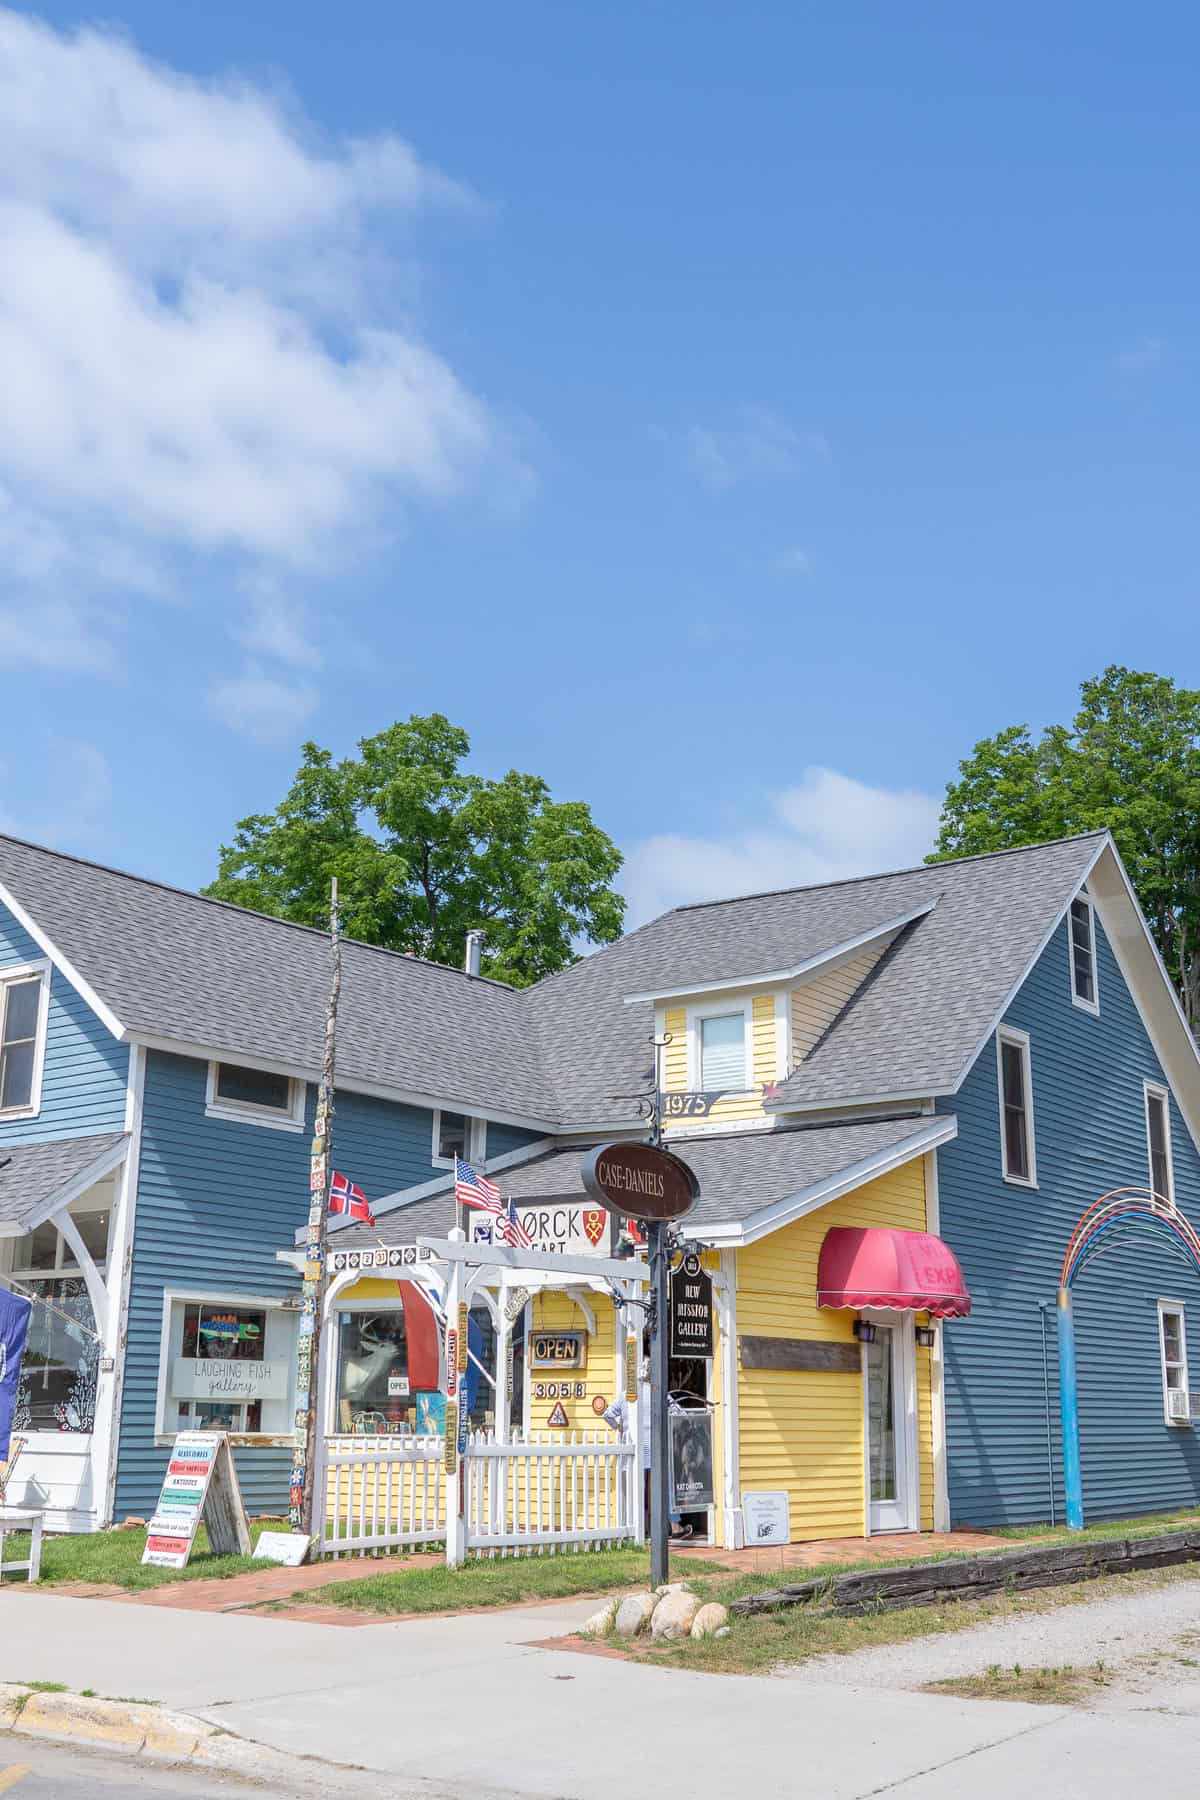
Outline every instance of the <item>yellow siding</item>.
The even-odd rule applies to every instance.
[[[740,1489],[788,1489],[793,1540],[862,1535],[866,1530],[862,1379],[859,1373],[745,1370],[738,1357]],[[911,1162],[737,1253],[737,1327],[739,1335],[776,1336],[854,1343],[851,1312],[816,1307],[817,1262],[824,1233],[835,1225],[925,1228],[924,1168],[921,1158]],[[929,1352],[917,1350],[917,1371],[921,1523],[931,1529],[933,1486]]]
[[[792,1068],[801,1063],[883,955],[893,939],[889,937],[884,943],[868,947],[839,967],[796,988],[791,995],[792,1019]]]
[[[762,1084],[781,1079],[786,1071],[780,1068],[777,1052],[774,993],[755,995],[751,1008],[751,1027],[753,1090],[749,1094],[716,1103],[702,1124],[710,1126],[746,1120],[759,1120],[765,1117],[761,1092]],[[687,1009],[671,1008],[664,1015],[664,1027],[671,1040],[663,1051],[663,1076],[665,1092],[683,1092],[689,1087]],[[664,1123],[667,1130],[684,1128],[696,1131],[698,1120],[669,1120]],[[743,1004],[742,996],[730,995],[730,1010]]]
[[[602,1416],[593,1409],[592,1400],[600,1395],[607,1404],[617,1397],[615,1310],[608,1296],[593,1292],[588,1298],[598,1326],[594,1335],[588,1333],[585,1315],[566,1293],[544,1291],[534,1296],[532,1307],[533,1330],[582,1330],[586,1337],[587,1361],[584,1370],[527,1370],[526,1428],[538,1431],[550,1429],[548,1421],[557,1401],[549,1397],[534,1398],[537,1383],[571,1384],[572,1396],[561,1401],[567,1416],[569,1430],[606,1430]],[[585,1385],[584,1397],[575,1399],[573,1389],[578,1381]]]

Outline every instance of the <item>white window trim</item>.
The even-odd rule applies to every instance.
[[[439,1153],[440,1146],[441,1120],[443,1112],[455,1113],[465,1118],[468,1125],[466,1152],[466,1160],[474,1167],[482,1169],[486,1162],[487,1120],[470,1114],[462,1107],[434,1108],[432,1115],[431,1146],[431,1165],[436,1168],[453,1169],[453,1158],[442,1157]]]
[[[1096,951],[1095,916],[1095,904],[1086,892],[1080,892],[1068,908],[1066,918],[1070,988],[1072,1005],[1094,1016],[1100,1013],[1098,963]],[[1072,908],[1076,902],[1086,905],[1087,910],[1092,977],[1095,999],[1090,1001],[1076,993]]]
[[[229,1306],[246,1310],[279,1311],[300,1318],[299,1304],[278,1295],[268,1296],[232,1293],[228,1291],[182,1290],[168,1288],[163,1290],[163,1305],[155,1411],[155,1447],[172,1447],[177,1432],[166,1425],[173,1306],[193,1304]],[[294,1441],[294,1431],[282,1433],[229,1433],[231,1444],[247,1447],[291,1447]],[[288,1403],[289,1416],[292,1410],[295,1390],[295,1351],[292,1355],[292,1388]]]
[[[41,982],[35,1038],[33,1074],[30,1101],[24,1105],[0,1109],[0,1121],[34,1118],[40,1113],[42,1082],[45,1058],[51,978],[51,964],[48,959],[40,959],[26,963],[0,967],[0,988],[5,988],[13,982],[38,977]]]
[[[701,1022],[707,1019],[729,1016],[741,1012],[744,1020],[743,1034],[745,1069],[743,1091],[753,1090],[753,999],[748,997],[739,1001],[713,1001],[687,1008],[688,1091],[699,1091],[701,1087]]]
[[[289,1101],[287,1111],[247,1102],[237,1102],[217,1095],[218,1067],[225,1066],[233,1068],[250,1067],[237,1063],[231,1056],[210,1061],[208,1065],[205,1117],[244,1123],[296,1133],[304,1130],[306,1095],[306,1083],[289,1076]]]
[[[1006,1183],[1033,1189],[1038,1187],[1030,1034],[1018,1028],[1004,1025],[997,1029],[997,1068],[1001,1163],[1003,1179]],[[1022,1059],[1029,1168],[1028,1177],[1010,1173],[1008,1169],[1003,1070],[1003,1047],[1006,1043],[1020,1049]]]
[[[1169,1416],[1168,1401],[1167,1361],[1165,1352],[1164,1313],[1176,1314],[1180,1322],[1181,1363],[1185,1376],[1185,1391],[1190,1392],[1190,1372],[1188,1360],[1186,1325],[1186,1310],[1183,1301],[1161,1297],[1157,1302],[1157,1315],[1160,1355],[1160,1366],[1163,1396],[1163,1409],[1164,1421],[1167,1425],[1177,1427],[1190,1424],[1190,1418],[1186,1420],[1173,1419]]]
[[[1162,1100],[1164,1108],[1165,1143],[1168,1175],[1168,1192],[1163,1198],[1167,1203],[1167,1209],[1173,1213],[1177,1210],[1174,1175],[1172,1141],[1171,1100],[1170,1090],[1165,1084],[1143,1079],[1144,1120],[1146,1139],[1148,1186],[1154,1204],[1157,1199],[1154,1187],[1153,1162],[1150,1128],[1150,1102],[1152,1095]]]

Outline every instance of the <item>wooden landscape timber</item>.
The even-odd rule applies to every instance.
[[[837,1613],[861,1613],[940,1604],[983,1597],[1000,1592],[1020,1592],[1200,1560],[1200,1527],[1147,1537],[1102,1539],[1085,1544],[1057,1544],[929,1563],[856,1572],[786,1585],[739,1599],[730,1608],[735,1615],[747,1616],[814,1603]]]

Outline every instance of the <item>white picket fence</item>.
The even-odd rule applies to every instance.
[[[347,1553],[387,1552],[439,1543],[445,1538],[445,1486],[443,1470],[443,1440],[439,1437],[382,1434],[358,1437],[341,1437],[324,1440],[324,1472],[315,1485],[321,1514],[316,1547],[320,1554],[335,1556]]]
[[[485,1432],[471,1435],[460,1473],[446,1474],[442,1437],[395,1435],[329,1438],[323,1442],[323,1471],[317,1483],[319,1518],[314,1533],[317,1553],[326,1557],[387,1553],[445,1542],[447,1505],[457,1507],[461,1496],[466,1552],[486,1555],[591,1549],[637,1539],[640,1501],[636,1455],[633,1444],[596,1432],[516,1434],[502,1442]]]
[[[466,1551],[487,1553],[569,1548],[589,1549],[632,1539],[636,1536],[635,1454],[633,1445],[598,1432],[514,1434],[511,1441],[499,1442],[486,1433],[469,1439],[465,1472]]]

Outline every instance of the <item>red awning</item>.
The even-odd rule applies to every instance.
[[[821,1246],[818,1273],[818,1306],[832,1308],[872,1308],[925,1311],[936,1317],[966,1317],[971,1303],[956,1256],[937,1235],[893,1228],[847,1228],[829,1228]]]
[[[428,1298],[417,1283],[406,1281],[396,1281],[404,1312],[407,1353],[407,1371],[411,1390],[415,1393],[419,1390],[436,1391],[440,1385],[439,1360],[439,1333],[436,1317]]]

